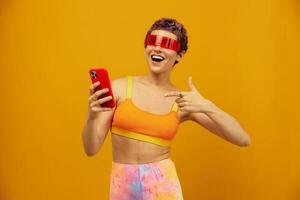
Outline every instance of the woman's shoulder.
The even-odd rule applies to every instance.
[[[126,93],[127,80],[127,76],[122,76],[124,77],[119,77],[114,79],[111,81],[111,85],[113,92],[114,97],[115,97],[117,102],[119,101],[120,97],[124,96],[124,93]]]
[[[127,81],[127,76],[122,76],[124,77],[119,77],[112,80],[111,82],[112,84],[117,86],[123,84],[125,84],[123,83]]]

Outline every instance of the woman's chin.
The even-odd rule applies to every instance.
[[[150,71],[154,73],[160,73],[162,71],[161,68],[156,67],[158,66],[150,66]]]
[[[150,63],[149,68],[152,73],[158,74],[162,73],[166,71],[166,67],[164,66],[162,66],[152,65]]]

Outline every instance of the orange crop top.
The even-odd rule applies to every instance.
[[[128,81],[127,85],[126,98],[121,104],[116,107],[111,126],[111,132],[115,134],[134,139],[143,141],[148,142],[162,146],[170,146],[172,140],[175,136],[179,125],[179,119],[177,115],[177,104],[175,101],[170,112],[166,114],[155,114],[141,110],[141,109],[134,105],[131,99],[132,93],[132,77],[128,75]]]

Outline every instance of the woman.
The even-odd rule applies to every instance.
[[[170,158],[170,146],[179,124],[187,120],[193,120],[213,133],[236,145],[245,146],[250,145],[250,137],[233,117],[223,111],[210,101],[202,96],[193,84],[190,77],[188,81],[191,90],[182,92],[171,83],[170,77],[173,67],[177,64],[187,51],[187,35],[184,26],[174,19],[162,18],[154,23],[147,33],[145,41],[145,54],[150,71],[147,75],[120,78],[112,81],[112,87],[116,100],[117,105],[114,109],[102,107],[102,103],[111,100],[111,96],[97,100],[97,97],[108,91],[103,89],[94,93],[94,88],[100,84],[99,82],[91,85],[90,90],[88,117],[83,132],[83,142],[85,151],[88,156],[95,155],[100,149],[110,128],[112,134],[113,157],[110,184],[110,199],[115,200],[147,200],[158,199],[171,200],[183,199],[180,182],[177,176],[175,165]]]

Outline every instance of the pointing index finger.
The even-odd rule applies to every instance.
[[[173,92],[168,92],[163,95],[166,97],[170,97],[174,96],[178,97],[179,96],[179,92],[181,91],[175,91]],[[181,92],[181,93],[182,93],[183,92]]]

